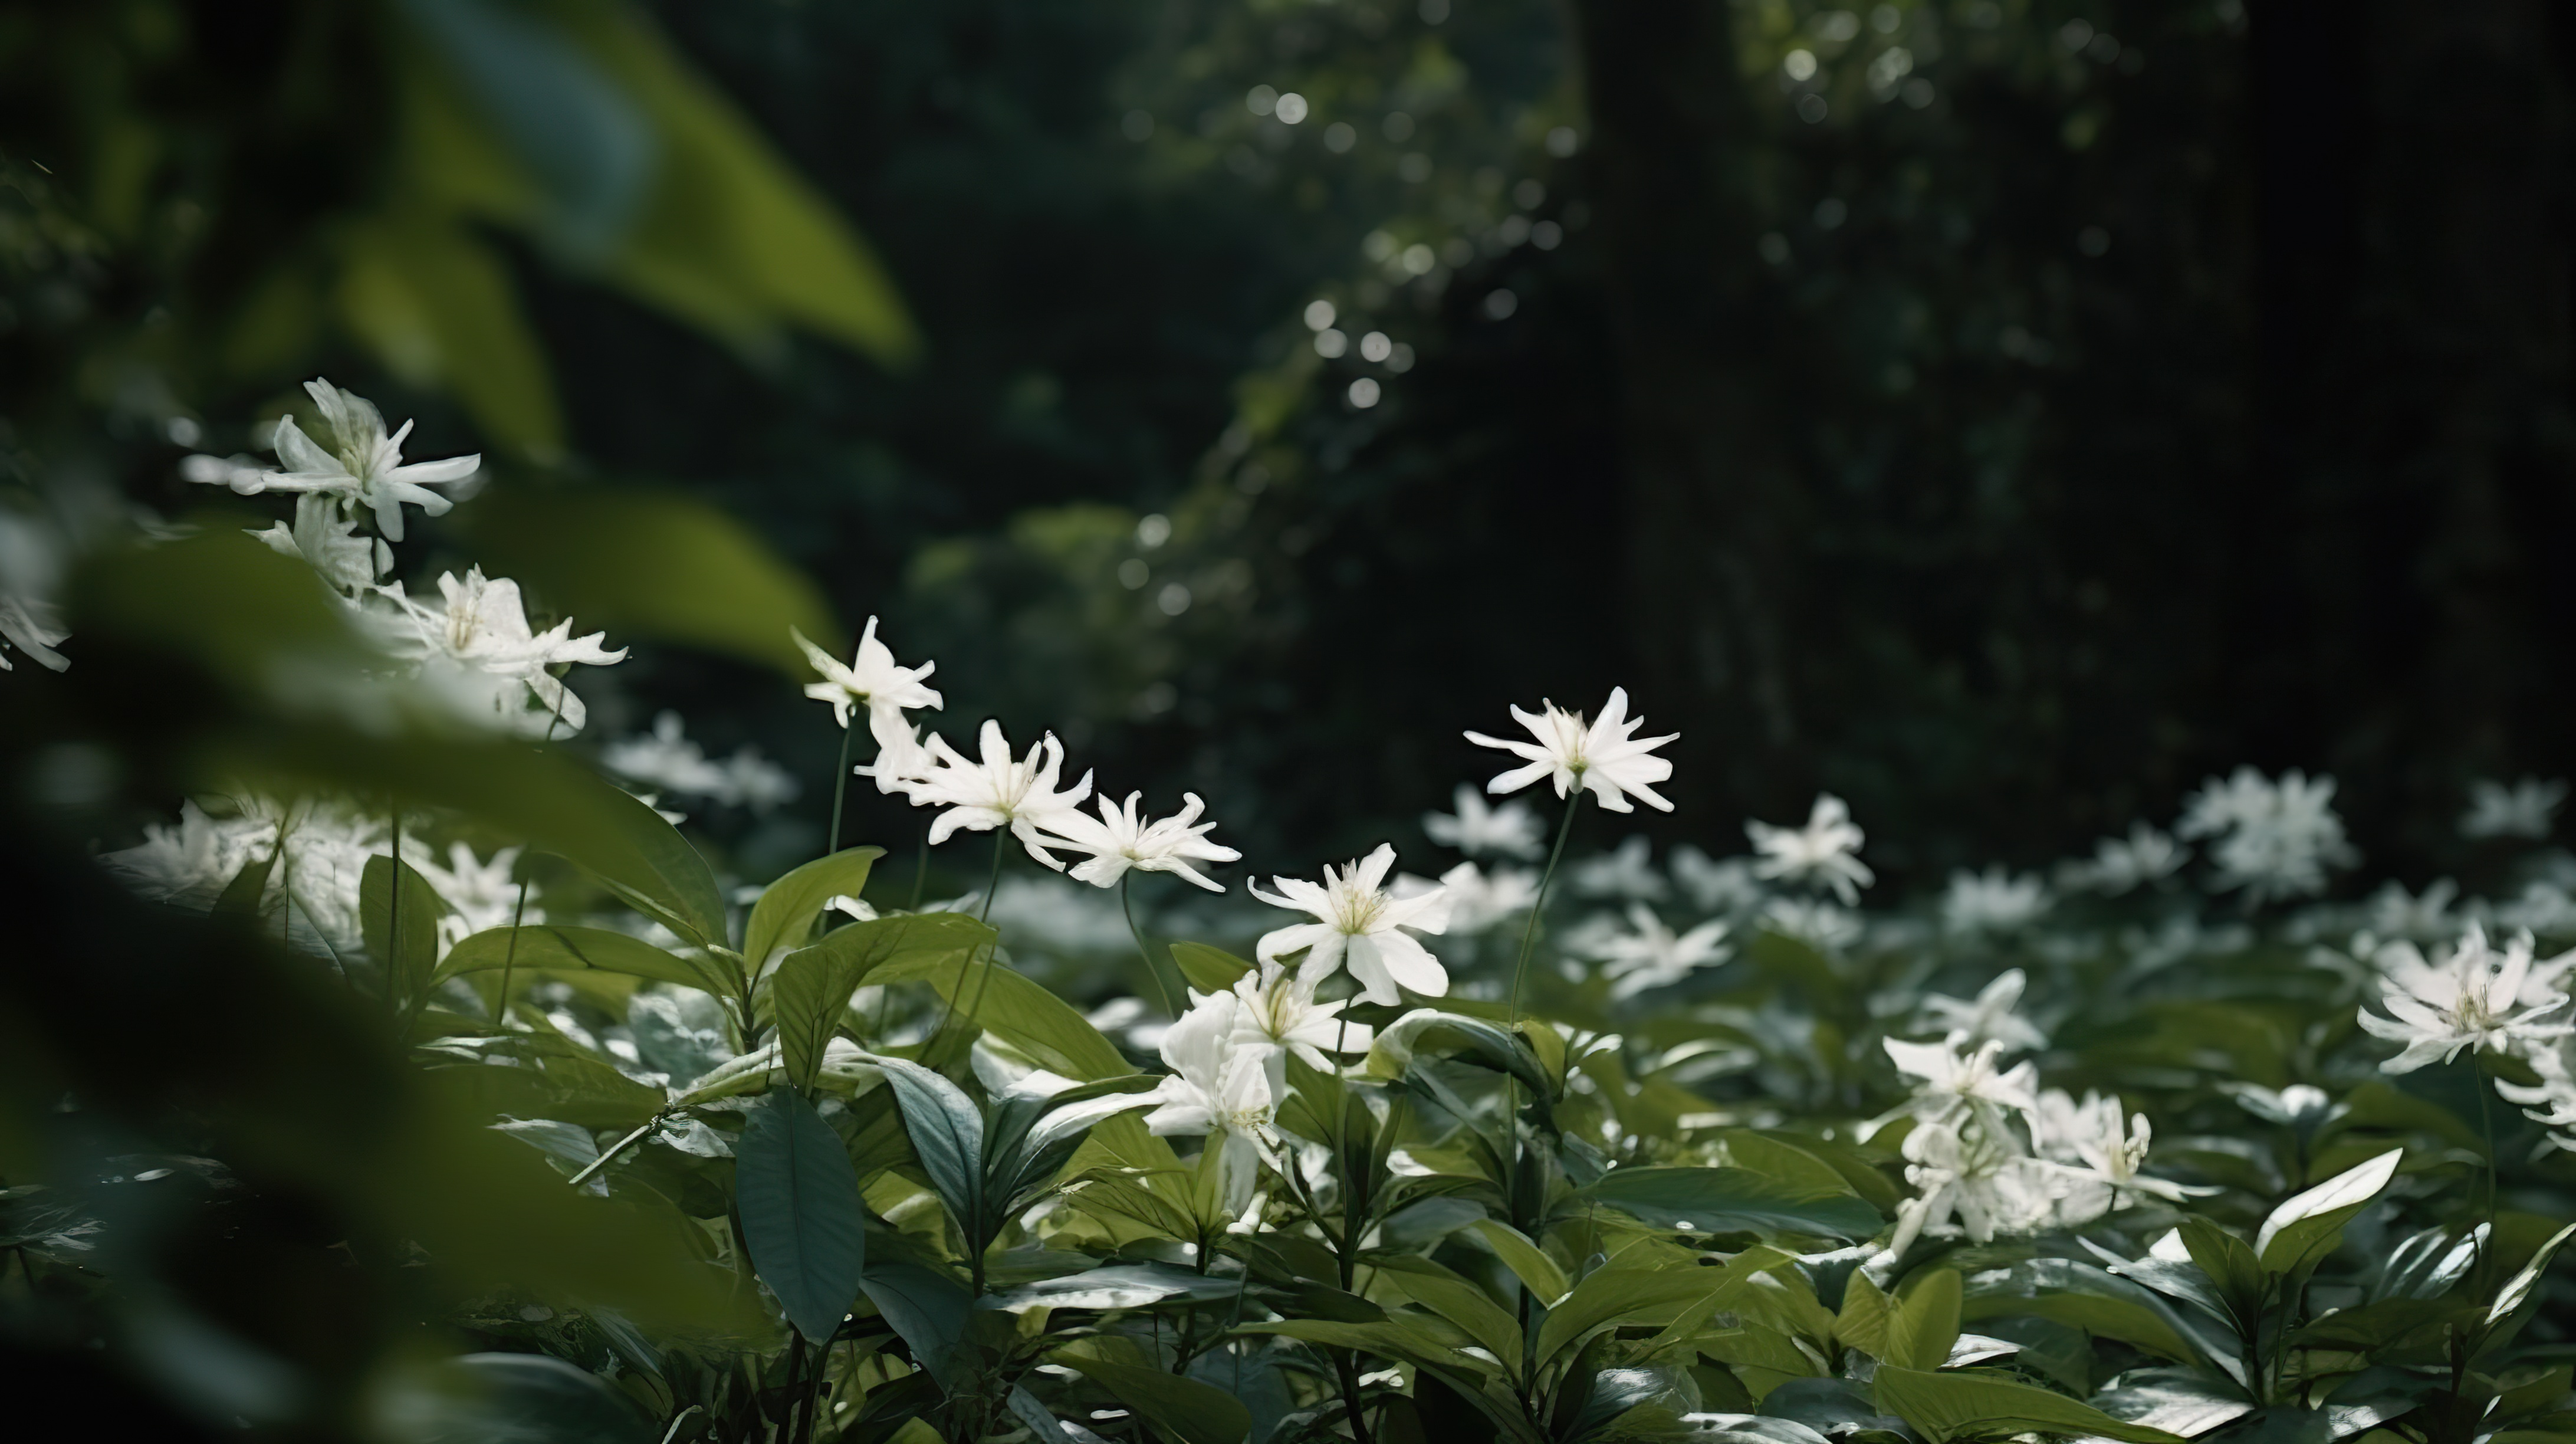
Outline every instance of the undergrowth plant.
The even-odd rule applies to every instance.
[[[2576,862],[2533,845],[2500,860],[2522,889],[2492,902],[2440,888],[2316,902],[2356,859],[2323,779],[2242,772],[2052,875],[1961,874],[1937,903],[1862,911],[1864,832],[1831,796],[1800,826],[1748,824],[1749,853],[1592,842],[1671,773],[1617,691],[1594,718],[1546,703],[1510,738],[1468,737],[1520,761],[1425,826],[1458,859],[1432,879],[1397,873],[1395,848],[1234,894],[1199,798],[1164,819],[1075,778],[1053,736],[1020,752],[988,721],[971,756],[914,719],[946,701],[867,627],[851,661],[795,634],[841,737],[827,850],[761,885],[726,875],[658,804],[789,791],[757,758],[714,764],[669,724],[591,752],[568,668],[618,663],[601,636],[531,625],[514,582],[446,574],[430,604],[385,578],[406,505],[439,511],[474,461],[407,466],[372,406],[317,382],[327,442],[279,427],[282,466],[200,457],[189,474],[246,495],[296,493],[291,523],[142,543],[91,564],[88,617],[116,636],[119,592],[173,571],[255,597],[276,652],[206,655],[269,726],[214,752],[178,820],[99,860],[129,885],[342,990],[336,1021],[398,1049],[405,1082],[551,1180],[516,1216],[620,1240],[616,1268],[467,1276],[368,1408],[393,1437],[699,1441],[1578,1444],[1634,1439],[1920,1444],[1995,1438],[2539,1444],[2576,1433],[2565,1298],[2546,1272],[2576,1210],[2560,1129],[2576,1123],[2566,958],[2539,949],[2576,931]],[[0,1226],[30,1300],[117,1293],[114,1190],[13,1175]],[[2531,784],[2482,793],[2465,824],[2480,837],[2545,839],[2559,793]],[[854,783],[926,809],[922,835],[840,845]],[[917,858],[961,833],[990,834],[976,893],[925,899]],[[384,1242],[410,1268],[471,1253],[421,1222]],[[1129,895],[1159,873],[1209,891],[1190,909]]]

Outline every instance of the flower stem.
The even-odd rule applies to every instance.
[[[2478,1100],[2479,1116],[2487,1163],[2486,1235],[2477,1252],[2482,1255],[2493,1247],[2498,1208],[2498,1156],[2489,1098],[2490,1085],[2479,1062],[2477,1050],[2473,1046],[2466,1059]]]
[[[1120,877],[1120,899],[1126,920],[1166,1013],[1174,1018],[1178,1017],[1160,971],[1155,964],[1147,941],[1134,915],[1128,886],[1133,876],[1132,871]]]
[[[530,880],[522,874],[513,913],[510,936],[505,947],[505,958],[495,1002],[496,1024],[503,1033],[510,1031],[509,1003],[516,948],[530,888]],[[559,697],[541,745],[549,744],[562,719],[562,701]],[[748,1029],[748,1011],[744,1028]]]
[[[918,912],[922,902],[926,883],[927,856],[929,844],[928,829],[926,825],[917,848],[916,869],[908,910]]]
[[[992,862],[978,920],[988,923],[1006,843],[1011,835],[1006,828],[996,828]],[[983,950],[983,964],[976,974],[976,984],[973,995],[967,1002],[966,1023],[971,1032],[994,960],[995,945],[987,944]],[[934,1044],[957,1015],[957,995],[951,995],[939,1025],[930,1036]],[[962,973],[958,993],[965,991]]]
[[[835,776],[833,808],[825,855],[829,856],[839,851],[847,783],[851,770],[851,750],[855,732],[855,725],[845,725]]]
[[[1533,951],[1536,929],[1578,811],[1585,792],[1579,788],[1569,797],[1561,824],[1525,925],[1516,960],[1510,994],[1510,1018],[1516,1024],[1520,1017],[1521,1001],[1528,964]]]

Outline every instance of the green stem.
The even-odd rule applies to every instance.
[[[1515,965],[1510,996],[1510,1020],[1515,1023],[1519,1021],[1521,1000],[1527,968],[1533,951],[1536,929],[1573,824],[1585,793],[1579,786],[1568,799],[1564,815],[1524,929]]]
[[[1149,945],[1133,913],[1129,887],[1133,871],[1121,875],[1119,888],[1122,910],[1165,1012],[1176,1019],[1180,1016],[1175,1009],[1159,968],[1155,965]]]
[[[530,879],[523,873],[514,907],[511,931],[505,947],[505,959],[495,1003],[496,1023],[501,1032],[508,1032],[511,1026],[509,1008],[516,949],[530,888]],[[562,703],[559,698],[541,744],[549,745],[562,719]]]
[[[1006,826],[993,829],[995,838],[992,861],[978,921],[988,923],[1006,843],[1011,835]],[[994,946],[988,943],[983,950],[983,963],[976,975],[976,987],[966,1009],[966,1022],[970,1030],[975,1021],[984,989],[994,962]],[[939,1025],[930,1036],[934,1044],[957,1016],[958,996],[952,993]],[[962,975],[959,994],[965,991]]]
[[[851,751],[856,726],[845,724],[835,776],[833,808],[825,855],[829,856],[839,851],[847,783],[851,774]]]
[[[926,881],[927,856],[929,845],[928,829],[925,825],[917,851],[916,870],[908,910],[918,913],[922,903]]]
[[[2497,1149],[2489,1099],[2490,1087],[2478,1060],[2477,1051],[2473,1046],[2466,1059],[2478,1100],[2479,1116],[2487,1163],[2486,1215],[2487,1233],[2476,1251],[2481,1258],[2492,1248],[2498,1211],[2499,1186]]]

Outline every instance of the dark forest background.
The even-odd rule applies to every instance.
[[[1667,836],[1734,851],[1743,816],[1796,817],[1819,787],[1846,795],[1900,884],[1993,857],[2024,864],[2088,844],[2238,762],[2334,773],[2363,847],[2399,873],[2440,869],[2468,778],[2570,771],[2569,589],[2553,570],[2576,506],[2568,296],[2574,19],[2540,0],[1814,4],[1777,0],[1095,0],[1087,4],[315,2],[102,1],[0,6],[0,456],[16,507],[67,521],[129,501],[181,513],[180,456],[238,449],[317,372],[421,419],[414,455],[483,449],[499,488],[594,482],[687,488],[746,519],[817,578],[848,623],[878,613],[900,656],[937,658],[952,738],[990,712],[1165,804],[1190,787],[1266,871],[1397,836],[1487,762],[1457,736],[1544,696],[1587,708],[1624,683],[1655,731],[1680,730]],[[657,106],[695,103],[615,45],[654,32],[725,110],[771,155],[863,236],[877,276],[702,306],[624,260],[620,226],[687,228],[736,204],[715,175],[691,193],[619,137],[617,84]],[[584,681],[603,738],[675,706],[712,749],[753,741],[808,779],[793,826],[819,838],[833,735],[811,703],[737,663],[660,649]],[[535,189],[492,188],[419,146],[424,84],[479,98]],[[424,527],[412,563],[467,556],[460,531]],[[857,825],[899,842],[911,827],[871,795]],[[1308,316],[1321,299],[1349,350],[1326,358]]]

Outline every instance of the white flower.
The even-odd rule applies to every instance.
[[[1754,874],[1752,859],[1734,856],[1719,862],[1697,847],[1684,844],[1673,850],[1669,863],[1672,876],[1695,905],[1706,911],[1747,911],[1760,904],[1765,892]]]
[[[2331,803],[2336,784],[2333,778],[2308,779],[2295,768],[2273,783],[2250,767],[2241,767],[2227,780],[2210,779],[2189,801],[2176,833],[2185,838],[2216,837],[2211,856],[2220,871],[2215,883],[2220,890],[2245,889],[2250,900],[2323,892],[2328,866],[2348,866],[2359,860]]]
[[[2130,1202],[2133,1195],[2151,1196],[2171,1202],[2216,1193],[2216,1188],[2188,1186],[2141,1174],[2151,1141],[2150,1121],[2142,1114],[2124,1116],[2119,1098],[2088,1092],[2079,1104],[2063,1091],[2051,1089],[2041,1095],[2032,1116],[2032,1133],[2042,1155],[2059,1161],[2079,1184],[2093,1186],[2085,1192],[2106,1193],[2090,1211],[2091,1217]],[[2061,1223],[2090,1221],[2062,1216]]]
[[[1774,898],[1762,909],[1761,922],[1769,930],[1803,942],[1824,952],[1835,952],[1859,940],[1863,930],[1859,919],[1851,912],[1828,902],[1813,902],[1791,898]]]
[[[2036,1070],[2027,1060],[2005,1071],[1996,1065],[2006,1046],[1999,1040],[1989,1040],[1967,1052],[1958,1042],[1922,1043],[1887,1038],[1881,1044],[1902,1075],[1920,1080],[1913,1110],[1928,1123],[1949,1118],[1962,1110],[2034,1109]]]
[[[2429,884],[2420,895],[2410,895],[2402,885],[2391,880],[2366,901],[2369,929],[2380,936],[2427,940],[2451,935],[2459,925],[2451,915],[2450,906],[2459,891],[2456,883],[2446,877]]]
[[[1189,865],[1192,861],[1220,863],[1239,859],[1238,851],[1206,841],[1204,835],[1217,824],[1195,822],[1205,805],[1197,795],[1186,792],[1183,811],[1171,817],[1148,822],[1139,810],[1141,793],[1131,793],[1120,808],[1114,809],[1106,797],[1097,798],[1098,820],[1075,809],[1050,826],[1056,840],[1072,850],[1090,854],[1089,859],[1072,867],[1071,877],[1105,889],[1116,884],[1130,868],[1142,871],[1175,873],[1206,890],[1224,892],[1224,885],[1211,881]]]
[[[1628,701],[1624,688],[1614,688],[1598,720],[1587,727],[1580,712],[1569,713],[1545,701],[1543,715],[1512,708],[1512,714],[1537,740],[1533,742],[1499,739],[1470,731],[1464,735],[1478,745],[1500,749],[1528,759],[1528,764],[1497,776],[1486,785],[1488,793],[1507,795],[1543,777],[1550,778],[1557,796],[1564,797],[1577,788],[1589,789],[1607,811],[1632,812],[1628,797],[1632,795],[1665,812],[1673,807],[1650,786],[1671,776],[1672,764],[1649,754],[1680,734],[1639,741],[1632,736],[1643,720],[1626,718]]]
[[[1238,1022],[1244,1003],[1233,991],[1204,996],[1162,1035],[1159,1052],[1170,1071],[1152,1096],[1155,1106],[1144,1122],[1155,1135],[1207,1134],[1218,1157],[1220,1192],[1228,1212],[1240,1213],[1250,1202],[1262,1162],[1275,1163],[1275,1121],[1279,1087],[1272,1074],[1281,1053],[1275,1046],[1243,1043]]]
[[[849,666],[843,664],[791,627],[791,636],[823,680],[805,686],[804,695],[831,705],[838,725],[848,729],[853,705],[867,708],[871,734],[880,746],[880,766],[888,760],[886,753],[897,753],[896,761],[908,761],[914,748],[914,735],[902,714],[916,708],[942,709],[942,695],[921,682],[935,671],[935,661],[913,668],[898,666],[889,648],[876,638],[877,618],[870,616]],[[868,772],[879,777],[881,790],[890,791],[880,774]]]
[[[796,797],[799,789],[795,779],[782,768],[760,756],[756,748],[747,745],[721,761],[710,758],[697,743],[685,737],[684,722],[678,713],[666,709],[656,715],[651,733],[616,740],[601,750],[600,765],[621,777],[664,791],[711,800],[720,804],[745,806],[760,814]]]
[[[425,488],[465,480],[479,469],[480,455],[404,465],[399,450],[413,423],[388,436],[381,415],[372,403],[319,378],[305,384],[322,413],[331,448],[320,447],[289,417],[280,419],[274,432],[274,448],[286,471],[262,471],[210,457],[190,457],[182,472],[189,481],[222,484],[243,495],[272,491],[314,494],[330,498],[346,509],[370,508],[382,535],[395,542],[404,539],[403,503],[415,504],[434,517],[450,510],[451,500]]]
[[[980,832],[1006,827],[1036,860],[1060,872],[1065,865],[1046,849],[1058,841],[1049,835],[1079,816],[1078,805],[1092,793],[1091,773],[1087,772],[1071,790],[1056,790],[1063,759],[1062,745],[1048,732],[1024,759],[1014,759],[998,721],[986,720],[980,732],[981,762],[968,760],[938,735],[931,735],[922,771],[899,784],[915,804],[947,808],[932,822],[928,841],[934,846],[960,830]]]
[[[2035,876],[2015,877],[1999,867],[1991,867],[1981,874],[1960,870],[1953,872],[1941,905],[1943,926],[1954,933],[2005,932],[2023,927],[2045,910],[2048,901],[2045,885]]]
[[[2528,934],[2516,938],[2501,955],[2492,950],[2481,927],[2474,923],[2440,963],[2427,966],[2411,944],[2398,943],[2382,949],[2376,960],[2383,970],[2381,1003],[2392,1016],[2383,1018],[2364,1008],[2357,1019],[2364,1031],[2405,1045],[2402,1052],[2380,1064],[2383,1072],[2403,1074],[2437,1060],[2448,1062],[2464,1050],[2524,1053],[2538,1040],[2565,1036],[2576,1029],[2539,1020],[2568,1003],[2568,995],[2555,984],[2576,955],[2543,965],[2546,981],[2534,985],[2533,944]]]
[[[1304,950],[1297,977],[1311,988],[1338,969],[1347,968],[1368,1001],[1391,1005],[1402,1002],[1399,985],[1424,996],[1444,995],[1448,976],[1439,962],[1407,929],[1437,934],[1446,928],[1448,901],[1443,888],[1400,900],[1381,887],[1396,857],[1391,845],[1382,844],[1364,859],[1326,870],[1323,884],[1275,876],[1276,896],[1250,884],[1246,890],[1269,905],[1312,914],[1319,921],[1279,928],[1258,939],[1255,956],[1265,967]]]
[[[1407,874],[1397,875],[1392,890],[1398,899],[1409,899],[1444,889],[1448,904],[1446,936],[1472,936],[1525,911],[1537,903],[1539,876],[1533,869],[1501,867],[1489,874],[1472,862],[1461,862],[1434,881]]]
[[[281,554],[304,561],[335,591],[350,596],[374,587],[394,562],[387,542],[359,535],[355,521],[327,497],[309,493],[297,497],[295,520],[291,527],[283,521],[249,534]]]
[[[602,632],[574,638],[569,618],[543,633],[532,633],[517,584],[509,579],[491,580],[475,566],[461,579],[448,572],[439,577],[442,605],[432,606],[410,600],[399,582],[379,593],[391,603],[390,639],[399,654],[525,687],[526,697],[507,687],[491,695],[503,726],[530,733],[580,730],[586,719],[586,706],[549,668],[561,664],[611,665],[625,659],[625,650],[608,651],[601,646]],[[525,704],[531,699],[539,710],[531,711]]]
[[[177,827],[148,823],[142,845],[101,854],[99,861],[139,896],[155,902],[169,902],[201,908],[210,907],[225,885],[274,841],[273,830],[255,819],[210,817],[193,801],[184,801]]]
[[[1961,1048],[1974,1047],[1990,1041],[2002,1044],[2008,1052],[2046,1047],[2047,1035],[2014,1012],[2027,982],[2021,968],[2004,971],[1989,982],[1971,1002],[1937,994],[1925,996],[1921,1008],[1933,1026],[1944,1031],[1948,1045]]]
[[[15,670],[7,657],[8,648],[17,649],[52,671],[66,670],[70,661],[54,648],[69,638],[53,600],[63,569],[62,547],[51,527],[0,510],[0,643],[0,671]]]
[[[2508,837],[2547,839],[2554,825],[2554,814],[2566,797],[2567,785],[2562,781],[2525,777],[2510,787],[2487,779],[2471,783],[2471,805],[2457,823],[2462,836],[2474,839]]]
[[[2061,881],[2066,887],[2091,890],[2117,896],[2161,881],[2179,871],[2190,851],[2179,846],[2172,837],[2142,821],[2133,824],[2126,838],[2100,838],[2092,859],[2067,864],[2061,868]]]
[[[1909,1132],[1902,1146],[1908,1180],[1918,1189],[1918,1197],[1901,1202],[1889,1253],[1900,1254],[1922,1233],[1947,1233],[1953,1217],[1971,1240],[1983,1244],[2000,1234],[2024,1233],[2045,1225],[2052,1212],[2058,1185],[2043,1163],[2020,1153],[2008,1141],[1975,1124],[1962,1127],[1926,1121]]]
[[[1730,951],[1723,942],[1729,927],[1724,920],[1712,920],[1677,936],[1644,902],[1631,902],[1628,915],[1631,930],[1599,939],[1589,951],[1604,963],[1603,974],[1611,980],[1610,997],[1622,1001],[1641,992],[1679,982],[1698,969],[1724,960]]]
[[[1318,1002],[1313,988],[1282,968],[1268,967],[1244,974],[1231,991],[1240,1003],[1234,1015],[1234,1041],[1239,1045],[1270,1045],[1291,1052],[1317,1071],[1332,1072],[1336,1066],[1328,1054],[1367,1051],[1375,1038],[1370,1025],[1345,1021],[1342,1016],[1350,1001]],[[1205,1003],[1205,995],[1191,992],[1194,1005]]]
[[[1641,835],[1631,835],[1614,850],[1580,862],[1569,869],[1569,882],[1577,893],[1587,896],[1611,896],[1650,901],[1663,899],[1670,891],[1666,882],[1650,865],[1650,842]]]
[[[1010,874],[998,881],[988,920],[1008,934],[1027,940],[1021,947],[1058,956],[1097,955],[1132,950],[1135,944],[1121,908],[1098,891],[1052,874]],[[972,911],[982,900],[970,894],[953,911]]]
[[[441,953],[468,936],[517,922],[530,926],[545,921],[543,910],[531,907],[521,913],[517,906],[521,892],[513,874],[522,849],[515,846],[498,849],[487,862],[479,860],[471,847],[462,841],[450,843],[445,867],[422,855],[405,859],[452,909],[438,920]]]
[[[1859,888],[1872,884],[1875,874],[1856,856],[1864,841],[1864,832],[1850,820],[1846,804],[1833,794],[1819,794],[1806,824],[1796,830],[1748,820],[1745,830],[1760,856],[1754,864],[1755,875],[1766,880],[1800,882],[1832,890],[1847,907],[1857,902]]]
[[[871,716],[871,731],[879,745],[879,753],[872,763],[853,767],[854,775],[871,778],[882,795],[903,792],[929,774],[934,765],[930,752],[921,742],[919,726],[896,721],[880,728]]]
[[[1545,846],[1542,826],[1535,812],[1517,800],[1498,807],[1490,806],[1472,784],[1461,783],[1453,794],[1455,814],[1427,813],[1422,820],[1426,835],[1434,842],[1473,856],[1489,852],[1526,860],[1538,858]]]

